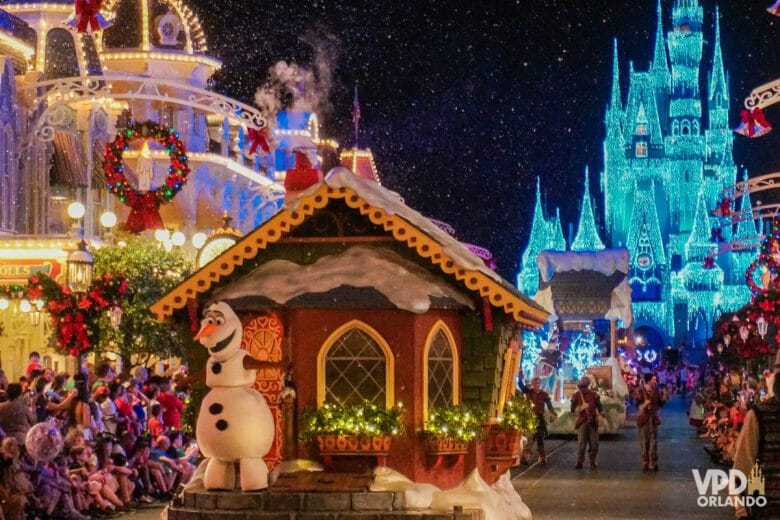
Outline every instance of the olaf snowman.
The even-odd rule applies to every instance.
[[[206,385],[211,389],[202,402],[196,428],[196,434],[201,452],[208,459],[203,480],[204,487],[208,490],[220,489],[234,490],[236,481],[234,462],[240,463],[240,486],[242,491],[262,490],[268,487],[268,469],[262,457],[270,450],[275,432],[274,420],[264,397],[252,387],[258,369],[274,367],[274,363],[258,360],[240,348],[243,328],[240,320],[230,306],[222,301],[211,305],[206,309],[200,330],[195,337],[210,353],[206,368]]]

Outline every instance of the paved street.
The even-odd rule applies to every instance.
[[[576,454],[576,439],[548,439],[550,449],[554,451],[547,466],[534,465],[518,474],[513,481],[525,502],[531,509],[534,520],[551,520],[575,518],[582,520],[632,520],[655,519],[716,520],[733,518],[733,509],[699,508],[696,502],[698,495],[691,469],[715,468],[703,450],[704,442],[698,439],[689,425],[682,399],[675,398],[662,409],[662,422],[659,443],[659,473],[642,473],[636,427],[632,418],[620,434],[601,437],[599,469],[575,470]]]

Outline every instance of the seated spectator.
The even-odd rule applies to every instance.
[[[0,408],[0,428],[8,435],[14,437],[19,445],[24,445],[25,437],[28,431],[36,421],[35,416],[24,401],[22,390],[22,386],[18,384],[10,384],[7,393],[8,403]]]

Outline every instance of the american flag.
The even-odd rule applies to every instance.
[[[357,126],[361,118],[361,110],[359,101],[358,96],[358,88],[359,87],[355,86],[355,91],[353,105],[353,110],[352,119],[353,123]]]

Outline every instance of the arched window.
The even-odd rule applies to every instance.
[[[672,123],[672,135],[675,136],[679,135],[680,131],[680,126],[679,121],[675,120]]]
[[[681,123],[681,135],[690,135],[691,131],[690,121],[686,120],[682,120]]]
[[[442,407],[459,403],[459,376],[460,370],[457,349],[451,332],[443,322],[439,321],[432,328],[427,339],[423,358],[425,371],[423,381],[425,398],[424,403],[423,417],[427,417],[429,408]]]
[[[55,28],[48,32],[46,39],[46,54],[45,75],[46,79],[56,79],[74,77],[79,76],[79,65],[74,38],[71,32],[62,28]]]
[[[693,121],[693,135],[694,135],[698,136],[700,133],[700,125],[699,121],[695,121],[697,120]]]
[[[345,405],[359,404],[365,401],[380,406],[390,407],[394,405],[394,359],[390,347],[377,331],[361,321],[354,320],[338,328],[325,342],[318,355],[318,407],[327,402]]]

